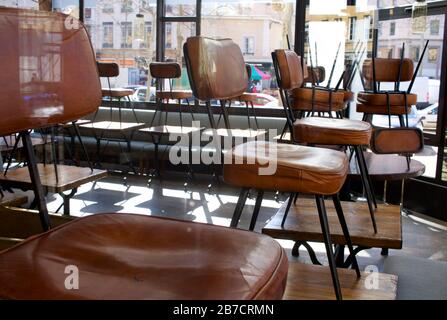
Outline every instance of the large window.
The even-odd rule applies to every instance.
[[[84,22],[89,31],[96,54],[97,61],[116,62],[120,67],[120,73],[118,77],[111,79],[111,86],[116,87],[130,87],[134,89],[141,87],[139,92],[143,92],[148,87],[148,66],[150,62],[155,61],[156,55],[156,0],[84,0]],[[140,101],[150,101],[150,97],[143,97],[136,95],[131,98]],[[66,1],[77,2],[73,0],[64,0]],[[153,89],[147,91],[153,93]],[[102,85],[106,85],[105,80]]]
[[[260,93],[270,96],[264,102],[265,106],[272,107],[279,106],[279,97],[274,76],[274,71],[271,60],[271,52],[279,48],[287,48],[289,44],[293,47],[295,32],[295,24],[296,2],[287,0],[279,1],[242,1],[222,0],[218,1],[204,0],[202,4],[201,34],[210,37],[224,37],[233,39],[241,48],[246,62],[252,69],[252,76],[250,80],[248,90],[252,92]]]

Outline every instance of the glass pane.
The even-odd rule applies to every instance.
[[[417,94],[417,104],[413,108],[410,118],[410,125],[420,127],[424,132],[424,134],[436,134],[436,131],[439,111],[438,107],[441,70],[441,61],[443,46],[443,34],[445,19],[445,15],[432,15],[427,17],[425,29],[424,33],[414,33],[412,29],[412,18],[399,19],[381,22],[378,45],[378,57],[400,58],[402,50],[403,43],[405,43],[405,51],[404,56],[413,59],[415,67],[421,58],[426,41],[430,41],[422,61],[421,66],[417,75],[411,92]],[[437,153],[437,148],[431,147],[427,147],[423,155],[414,157],[426,165],[426,171],[424,176],[435,177],[436,173]],[[388,121],[386,115],[375,119],[374,123],[377,124]],[[409,82],[402,82],[400,89],[404,90],[408,88]],[[394,84],[383,84],[381,88],[388,89]],[[393,118],[393,125],[398,126],[398,120]],[[391,32],[391,25],[394,25],[395,32]]]
[[[62,13],[68,14],[76,18],[77,19],[79,19],[79,0],[53,0],[52,5],[53,7],[53,11],[64,12]]]
[[[32,0],[4,0],[0,2],[0,4],[1,6],[18,8],[30,9],[34,9],[38,10],[39,9],[39,5],[38,1]]]
[[[196,24],[193,22],[166,22],[165,27],[165,61],[169,61],[176,62],[180,63],[182,67],[182,74],[181,78],[174,80],[173,84],[173,88],[178,89],[186,90],[190,90],[190,86],[187,73],[185,62],[183,58],[183,45],[187,38],[196,35]]]
[[[155,59],[156,41],[156,0],[85,0],[84,19],[86,27],[90,35],[96,55],[98,61],[115,62],[120,66],[120,73],[118,77],[110,79],[112,87],[122,87],[131,88],[135,92],[130,98],[135,101],[149,101],[153,98],[154,87],[149,90],[152,94],[146,95],[148,84],[148,64]],[[108,87],[107,79],[101,79],[103,87]]]
[[[196,0],[166,0],[165,16],[171,16],[169,17],[175,16],[182,17],[186,16],[187,17],[191,17],[196,16]]]
[[[230,38],[239,44],[245,59],[252,69],[252,75],[248,88],[249,92],[259,93],[259,98],[257,102],[257,107],[279,107],[280,101],[270,53],[276,49],[288,47],[287,37],[293,48],[294,39],[296,4],[294,0],[259,1],[227,0],[218,1],[206,0],[202,2],[202,10],[201,31],[202,35],[215,38],[220,37]]]

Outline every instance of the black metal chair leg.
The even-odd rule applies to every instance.
[[[372,198],[375,209],[377,209],[377,202],[375,196],[375,194],[371,177],[369,174],[368,168],[364,154],[361,147],[359,147],[360,154],[359,152],[359,154],[363,163],[364,169],[365,169],[366,175],[370,189],[371,197]]]
[[[340,284],[338,276],[333,248],[332,242],[330,234],[329,225],[326,211],[323,196],[317,194],[315,197],[322,231],[324,242],[326,249],[327,256],[332,278],[334,289],[337,300],[342,300],[342,296]]]
[[[46,204],[45,195],[41,182],[37,166],[37,160],[36,160],[29,132],[25,131],[21,133],[25,155],[27,160],[29,173],[34,190],[35,196],[35,201],[36,201],[39,213],[40,221],[44,231],[48,231],[51,227],[50,221]]]
[[[259,190],[257,196],[253,213],[249,228],[250,231],[253,231],[255,227],[256,223],[258,217],[262,202],[264,194],[264,192],[263,190]]]
[[[289,198],[288,201],[286,209],[284,213],[283,218],[281,223],[281,227],[283,227],[287,217],[292,203],[294,199],[295,195],[294,193],[291,193]]]
[[[238,199],[230,225],[230,227],[235,228],[237,227],[240,218],[249,192],[249,188],[242,188]]]
[[[337,215],[346,241],[350,254],[354,256],[352,264],[356,272],[358,278],[360,278],[360,272],[356,256],[355,256],[352,242],[346,222],[343,211],[338,194],[336,194],[332,196]]]
[[[294,200],[294,205],[298,204],[297,203],[298,197],[299,197],[299,193],[295,193]]]
[[[369,185],[364,166],[364,164],[361,158],[360,152],[362,152],[359,146],[354,147],[354,148],[357,161],[360,172],[361,179],[363,186],[364,187],[367,200],[367,202],[370,214],[373,226],[374,232],[377,233],[377,229],[374,212],[373,202],[371,194],[369,189]]]

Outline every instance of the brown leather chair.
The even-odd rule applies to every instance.
[[[109,62],[102,62],[98,61],[97,63],[99,76],[107,79],[108,87],[101,89],[102,97],[105,98],[109,98],[111,102],[115,97],[120,103],[122,99],[126,98],[130,104],[136,123],[139,123],[138,118],[136,114],[133,106],[131,102],[130,96],[133,94],[133,90],[124,88],[111,88],[110,78],[117,77],[119,76],[119,66],[117,63]],[[122,122],[121,110],[121,106],[122,105],[118,104],[119,118],[119,122]],[[113,111],[111,106],[110,109],[110,121],[113,121]],[[97,114],[96,112],[93,119],[93,123],[95,121]]]
[[[230,226],[237,227],[249,190],[253,188],[258,190],[258,194],[250,228],[252,230],[258,214],[264,190],[275,190],[304,193],[315,195],[336,295],[338,299],[342,297],[336,269],[333,251],[324,204],[324,195],[333,196],[339,218],[349,249],[353,252],[352,245],[349,234],[338,197],[338,193],[345,180],[348,168],[348,163],[346,155],[340,152],[331,150],[265,142],[266,141],[252,141],[235,146],[224,155],[223,175],[224,181],[233,186],[242,188],[233,216]],[[195,96],[202,100],[223,99],[239,96],[245,90],[247,79],[241,51],[231,40],[217,40],[200,37],[187,38],[184,48],[186,60],[189,61],[188,71],[190,75],[191,83]],[[264,161],[272,161],[277,164],[277,170],[267,175],[260,174]],[[356,259],[353,264],[359,277],[360,275]],[[266,152],[260,160],[258,151]],[[274,154],[268,153],[275,150]]]
[[[303,63],[301,58],[293,50],[275,50],[272,54],[272,58],[282,101],[285,109],[288,125],[292,133],[293,123],[296,118],[301,118],[307,113],[312,115],[316,112],[319,114],[328,113],[331,118],[334,111],[338,117],[342,117],[342,111],[345,109],[350,96],[342,90],[336,89],[318,87],[313,84],[311,87],[305,87],[304,83],[314,83],[315,77],[308,73],[311,70]]]
[[[95,57],[85,28],[81,23],[78,29],[65,28],[66,15],[41,11],[0,8],[0,40],[4,45],[0,68],[6,72],[0,74],[0,135],[22,132],[29,170],[39,208],[39,214],[44,229],[48,231],[30,238],[0,253],[0,299],[263,299],[280,299],[284,292],[287,276],[288,264],[285,252],[276,241],[266,236],[217,226],[139,215],[115,213],[94,215],[78,219],[50,230],[50,222],[28,130],[76,120],[95,111],[101,103],[101,91]],[[44,101],[40,96],[49,92],[47,88],[40,86],[28,91],[19,90],[20,86],[32,83],[32,73],[20,67],[23,55],[33,57],[38,61],[47,57],[49,45],[58,55],[63,64],[42,65],[44,74],[51,75],[52,94]],[[70,290],[66,288],[68,266],[76,267],[79,274],[79,286],[77,290]],[[82,64],[83,73],[77,72]]]
[[[372,182],[368,172],[368,168],[364,156],[362,148],[369,146],[371,138],[372,126],[367,122],[348,119],[342,119],[315,117],[308,117],[299,119],[294,122],[293,136],[293,140],[298,143],[304,143],[310,145],[322,145],[326,146],[333,145],[350,147],[355,155],[366,197],[372,221],[374,232],[377,233],[377,228],[374,213],[377,207]]]
[[[408,125],[408,119],[406,125],[404,119],[411,111],[411,106],[417,104],[417,95],[403,91],[397,90],[397,83],[404,81],[411,81],[414,74],[414,67],[412,59],[394,59],[376,58],[373,60],[366,60],[363,66],[363,74],[367,84],[371,87],[369,91],[359,92],[357,98],[357,112],[365,113],[362,120],[372,122],[373,114],[395,116],[399,117],[401,127]],[[394,83],[394,90],[380,90],[380,83]]]
[[[315,197],[332,278],[337,299],[342,298],[333,249],[326,211],[324,197],[332,196],[336,210],[350,253],[354,251],[338,194],[346,178],[348,170],[348,160],[345,154],[338,151],[327,149],[261,141],[252,141],[235,147],[225,155],[224,170],[224,181],[230,185],[240,187],[241,191],[232,219],[231,226],[237,227],[250,188],[261,190],[270,190],[311,195]],[[256,221],[260,205],[258,196],[252,218],[252,223]],[[356,270],[357,276],[361,277],[356,259],[352,264]],[[289,198],[287,212],[290,207],[293,196]],[[283,218],[282,224],[284,228],[286,213]]]
[[[173,80],[181,77],[181,67],[179,63],[175,62],[154,62],[149,65],[150,74],[152,78],[155,79],[157,85],[156,98],[156,102],[158,106],[151,122],[151,127],[159,110],[161,113],[161,104],[164,102],[168,103],[172,100],[176,100],[180,108],[180,126],[183,127],[182,105],[182,100],[185,100],[189,108],[189,99],[192,98],[192,91],[188,90],[173,90]],[[189,110],[192,118],[194,121],[194,115],[191,108]],[[169,88],[165,89],[165,84],[166,80],[169,84]],[[168,112],[166,110],[165,126],[167,123],[167,116]]]
[[[203,37],[189,37],[185,43],[183,49],[189,78],[194,97],[206,103],[211,128],[217,129],[213,114],[213,108],[211,105],[211,100],[219,100],[225,124],[225,129],[230,130],[231,128],[226,107],[226,102],[241,96],[246,91],[248,84],[248,75],[245,66],[245,62],[239,46],[230,39],[215,39]],[[230,82],[228,79],[234,79]]]

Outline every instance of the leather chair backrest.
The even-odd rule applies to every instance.
[[[161,79],[167,79],[180,78],[181,76],[181,67],[179,63],[175,62],[154,62],[149,64],[150,73],[152,78]]]
[[[59,13],[1,7],[0,12],[0,131],[0,135],[4,135],[31,129],[35,129],[76,120],[97,110],[101,102],[101,90],[96,61],[90,40],[84,26],[79,22],[78,29],[73,23],[67,24],[67,16]]]
[[[277,75],[279,76],[278,83],[280,89],[285,90],[289,90],[300,87],[304,84],[304,79],[308,77],[307,67],[304,63],[304,69],[302,65],[301,57],[297,55],[294,51],[288,50],[278,49],[280,50],[275,50],[273,54],[276,60],[275,67],[277,70]]]
[[[325,78],[325,68],[322,66],[313,67],[313,80],[312,77],[312,68],[309,66],[307,66],[307,73],[308,75],[304,80],[305,83],[312,83],[313,81],[316,83],[320,83],[324,82]]]
[[[394,82],[398,81],[399,77],[399,71],[401,60],[399,59],[395,59],[375,58],[375,76],[377,82]],[[411,81],[414,73],[414,65],[412,59],[405,58],[402,62],[401,72],[400,77],[400,81]],[[364,62],[363,69],[363,73],[367,81],[373,81],[373,67],[372,60],[369,59]]]
[[[414,154],[420,152],[424,148],[423,132],[417,128],[411,128],[401,127],[399,128],[382,128],[373,130],[371,141],[371,148],[374,153],[381,154]]]
[[[119,76],[119,66],[117,63],[109,62],[97,62],[99,75],[101,77],[115,77]]]
[[[194,96],[198,99],[204,101],[209,101],[215,99],[230,99],[239,96],[246,91],[248,84],[248,79],[244,59],[241,51],[238,45],[230,39],[214,39],[203,37],[189,37],[185,43],[183,49],[190,83]]]

